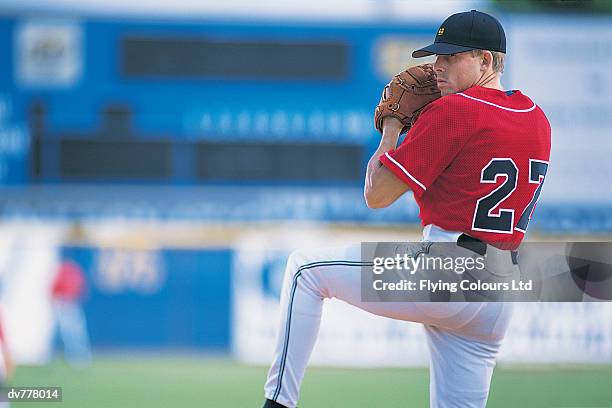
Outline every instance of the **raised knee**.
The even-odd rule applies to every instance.
[[[308,254],[307,250],[303,249],[297,249],[292,252],[289,256],[287,262],[288,268],[292,273],[293,275],[299,271],[303,270],[305,266],[311,263],[309,254]]]
[[[316,271],[316,265],[319,263],[315,261],[316,257],[312,251],[301,249],[299,249],[294,251],[289,255],[285,279],[287,284],[293,284],[294,280],[298,286],[319,297],[325,297],[322,292],[321,287],[322,284]]]

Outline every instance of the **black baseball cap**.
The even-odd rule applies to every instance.
[[[412,57],[418,58],[436,54],[447,55],[468,51],[475,49],[480,49],[505,53],[506,51],[506,43],[505,34],[502,26],[497,19],[490,15],[476,10],[470,10],[472,11],[459,13],[452,15],[445,20],[440,27],[436,35],[434,43],[413,52]]]

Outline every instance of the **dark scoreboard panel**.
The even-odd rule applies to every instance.
[[[114,140],[110,139],[94,140],[67,138],[60,138],[59,143],[59,177],[64,180],[75,179],[88,180],[103,179],[162,180],[169,180],[173,175],[172,148],[172,141],[152,141]]]
[[[306,181],[327,182],[331,181],[350,182],[358,182],[362,176],[361,171],[361,165],[362,147],[354,145],[330,144],[303,144],[257,143],[239,144],[217,143],[201,143],[197,145],[196,168],[196,175],[198,180],[216,179],[237,181],[241,180],[300,181]]]
[[[170,140],[139,141],[115,139],[86,140],[72,137],[57,139],[56,143],[59,156],[59,167],[40,177],[51,175],[64,181],[170,181],[177,178],[174,169],[178,164],[174,162],[189,156],[189,163],[180,181],[217,181],[224,182],[256,181],[289,182],[293,181],[340,182],[359,182],[361,175],[361,165],[362,147],[354,145],[324,144],[295,144],[266,142],[252,143],[229,143],[215,142],[177,143]],[[180,155],[178,151],[186,149],[190,151]]]
[[[266,41],[250,40],[236,41],[215,41],[206,39],[173,37],[169,38],[143,37],[134,37],[128,36],[121,41],[121,69],[124,74],[131,77],[192,77],[253,78],[331,80],[341,80],[346,78],[349,70],[348,45],[344,43],[315,41]]]

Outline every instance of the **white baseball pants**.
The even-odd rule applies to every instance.
[[[281,296],[281,320],[274,357],[265,386],[265,397],[288,407],[295,407],[299,398],[300,385],[319,330],[324,300],[330,298],[337,298],[373,314],[390,318],[424,324],[430,351],[430,408],[460,407],[465,408],[485,407],[496,358],[511,317],[512,303],[362,302],[361,297],[361,247],[353,246],[294,251],[288,259]]]

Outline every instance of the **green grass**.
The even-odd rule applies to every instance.
[[[262,389],[267,367],[242,365],[226,360],[218,360],[200,357],[98,357],[91,367],[83,370],[75,370],[58,361],[43,367],[18,367],[11,382],[12,386],[63,386],[63,403],[12,403],[16,408],[71,407],[78,408],[143,407],[150,408],[163,407],[260,408],[263,400]],[[536,408],[557,407],[612,407],[612,366],[536,366],[498,367],[494,375],[488,407]],[[345,369],[312,367],[307,371],[302,390],[300,408],[349,407],[428,407],[428,374],[426,369]]]

